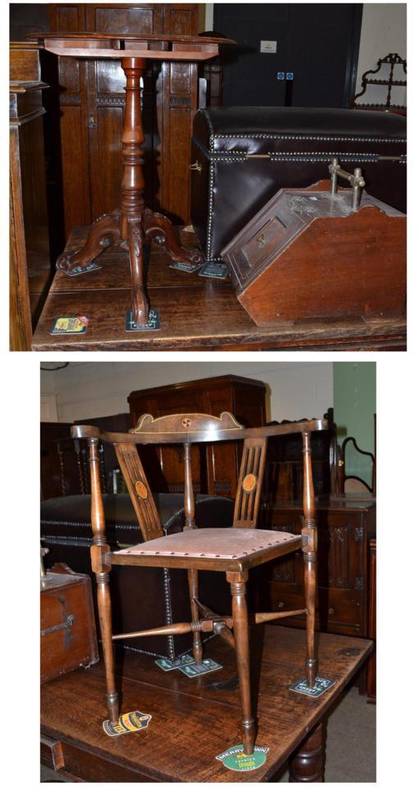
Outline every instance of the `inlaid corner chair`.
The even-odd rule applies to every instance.
[[[112,640],[144,636],[192,633],[194,658],[199,664],[203,656],[200,632],[213,632],[222,636],[236,651],[241,702],[244,753],[251,754],[254,748],[256,729],[252,711],[249,670],[249,624],[246,597],[246,585],[249,569],[302,548],[304,555],[305,585],[305,608],[288,612],[255,613],[252,621],[256,624],[305,613],[307,624],[305,672],[309,685],[313,687],[317,674],[317,660],[315,640],[316,574],[317,538],[310,441],[311,432],[328,428],[325,419],[279,424],[256,428],[243,428],[228,411],[218,417],[198,413],[169,415],[155,419],[149,414],[143,415],[130,433],[109,433],[90,426],[73,426],[72,437],[88,439],[91,480],[91,521],[93,536],[91,551],[92,568],[96,576],[99,614],[105,666],[108,710],[111,720],[116,721],[119,715],[119,702],[115,684]],[[187,569],[191,607],[191,621],[163,626],[151,630],[112,635],[109,573],[113,564],[136,566],[153,566]],[[268,437],[297,433],[301,433],[304,470],[304,524],[300,535],[256,529],[261,495]],[[191,445],[243,439],[243,449],[235,503],[233,527],[221,529],[196,529],[195,523],[191,460]],[[185,527],[182,532],[165,537],[136,445],[180,444],[184,451],[184,495]],[[111,553],[106,537],[99,467],[98,447],[99,439],[113,444],[144,539],[142,543]],[[232,616],[218,616],[199,601],[198,570],[225,571],[232,595]]]

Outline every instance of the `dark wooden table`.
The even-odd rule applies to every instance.
[[[191,679],[176,671],[164,673],[154,663],[152,658],[126,651],[118,670],[122,691],[122,712],[138,709],[153,716],[147,730],[112,738],[103,733],[102,722],[105,717],[103,665],[99,664],[87,671],[78,670],[44,685],[42,689],[41,712],[41,746],[42,762],[76,781],[97,782],[273,782],[289,760],[291,781],[323,781],[327,716],[341,696],[344,688],[362,665],[373,646],[368,640],[320,633],[320,676],[336,680],[336,684],[316,700],[290,691],[288,686],[302,677],[305,647],[303,631],[266,625],[258,657],[254,659],[256,675],[260,671],[257,709],[258,723],[257,744],[270,747],[266,763],[253,772],[232,772],[225,767],[214,757],[241,741],[238,688],[215,688],[214,683],[227,682],[235,676],[234,653],[220,638],[214,639],[206,645],[206,655],[216,658],[225,668],[201,678]]]
[[[200,277],[196,274],[188,274],[169,268],[170,258],[153,243],[147,279],[147,285],[152,307],[160,311],[161,326],[159,331],[125,333],[125,316],[130,304],[130,275],[128,253],[112,247],[96,259],[104,269],[71,278],[57,271],[35,333],[32,349],[37,351],[122,350],[316,350],[404,350],[406,345],[406,324],[402,319],[368,323],[358,320],[331,322],[320,321],[301,324],[286,323],[266,328],[257,327],[238,302],[230,282]],[[83,334],[53,336],[49,333],[53,322],[59,315],[86,315],[90,320],[87,332]],[[66,250],[74,250],[81,246],[86,237],[86,228],[74,229]],[[182,237],[185,245],[194,245],[194,236],[187,235]]]

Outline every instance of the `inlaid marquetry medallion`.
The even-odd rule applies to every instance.
[[[257,479],[255,475],[251,473],[248,473],[243,479],[242,483],[242,487],[245,492],[249,493],[253,492],[255,488],[257,483]]]
[[[135,487],[136,493],[139,498],[144,500],[147,499],[148,495],[147,487],[145,485],[142,481],[138,481],[135,483]]]

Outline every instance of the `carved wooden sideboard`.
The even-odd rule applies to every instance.
[[[319,499],[316,504],[319,540],[318,545],[319,621],[320,629],[327,632],[369,637],[371,629],[369,618],[369,541],[375,537],[375,498],[353,496]],[[303,565],[298,553],[281,560],[273,569],[270,576],[270,599],[273,609],[282,608],[286,610],[299,607],[304,594],[303,579]],[[265,521],[272,524],[272,528],[295,533],[301,524],[302,504],[295,502],[274,505],[265,511]],[[300,627],[305,624],[294,619],[292,624]]]
[[[59,57],[57,81],[59,92],[65,231],[67,236],[75,225],[87,224],[101,214],[118,206],[121,177],[120,146],[124,100],[125,78],[120,64],[105,59],[89,60]],[[150,67],[145,77],[142,98],[143,110],[146,205],[169,212],[180,222],[189,222],[190,143],[193,117],[198,107],[198,66],[187,62],[162,62],[161,69],[159,65]],[[146,3],[136,4],[111,3],[49,4],[50,31],[140,34],[154,33],[195,34],[204,29],[203,4],[185,3]],[[102,170],[101,156],[107,154],[106,173]]]

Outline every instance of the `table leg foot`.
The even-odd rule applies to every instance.
[[[165,215],[146,209],[144,213],[144,231],[147,238],[156,240],[158,244],[162,244],[175,263],[172,265],[183,271],[194,272],[199,268],[203,261],[203,255],[198,249],[187,249],[182,246],[179,241],[172,223]]]
[[[69,277],[75,277],[86,272],[101,268],[95,263],[95,258],[101,254],[104,250],[112,244],[118,242],[120,238],[120,216],[118,211],[111,214],[103,214],[92,224],[86,242],[80,250],[72,253],[63,253],[57,260],[57,269],[61,270]]]
[[[159,314],[154,310],[150,310],[148,299],[145,292],[144,279],[144,254],[143,250],[144,238],[141,221],[132,221],[128,220],[128,243],[132,290],[131,291],[131,307],[127,315],[126,324],[126,331],[155,330],[159,328]]]
[[[323,721],[311,732],[291,758],[289,764],[289,782],[324,782],[325,754],[326,730],[326,725]]]

